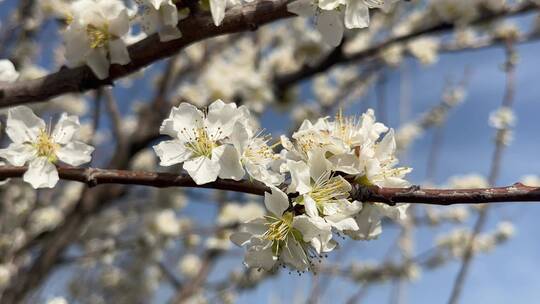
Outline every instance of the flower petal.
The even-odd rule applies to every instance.
[[[57,183],[59,179],[58,173],[56,167],[51,163],[44,157],[40,157],[32,160],[29,165],[28,169],[23,176],[23,180],[28,183],[31,184],[34,189],[43,188],[53,188]]]
[[[174,107],[171,111],[169,117],[165,119],[160,127],[160,134],[164,134],[168,135],[172,137],[176,137],[180,136],[179,132],[186,130],[190,130],[198,127],[202,127],[203,123],[204,116],[201,111],[191,104],[187,103],[181,103],[178,107]],[[188,139],[182,136],[179,138],[185,140],[183,141],[188,141]]]
[[[79,130],[80,126],[79,120],[77,116],[71,116],[66,113],[62,113],[62,114],[54,129],[52,134],[52,138],[55,143],[59,144],[64,145],[71,141],[75,133]]]
[[[35,115],[31,109],[25,106],[19,106],[9,109],[6,127],[6,132],[10,138],[14,143],[33,142],[39,135],[41,130],[45,130],[46,126],[45,122],[40,118]]]
[[[342,18],[340,12],[336,11],[327,11],[323,10],[318,17],[316,25],[317,29],[321,34],[322,38],[324,42],[331,46],[335,47],[339,45],[343,37],[344,30]]]
[[[0,149],[0,157],[5,159],[9,163],[14,166],[23,166],[26,162],[35,157],[36,153],[35,149],[28,144],[12,143],[8,147],[4,149]]]
[[[188,149],[186,149],[183,143],[177,140],[171,140],[167,141],[164,141],[153,147],[156,153],[160,159],[160,166],[170,166],[176,164],[181,163],[187,160],[192,154]]]
[[[105,50],[101,48],[97,48],[90,51],[86,59],[86,62],[98,79],[102,80],[105,79],[109,76],[109,70],[110,64],[107,58]]]
[[[239,153],[234,146],[230,145],[223,145],[225,147],[220,159],[220,170],[219,177],[225,179],[241,180],[245,176],[245,171],[240,161],[240,157]]]
[[[301,194],[305,194],[311,190],[311,185],[309,167],[305,162],[301,161],[287,161],[287,165],[289,169],[291,176],[291,182],[288,188],[288,192],[298,192]]]
[[[271,193],[265,192],[265,196],[264,201],[266,207],[270,212],[279,217],[284,213],[284,211],[288,209],[289,203],[288,196],[278,188],[274,186],[270,186]]]
[[[212,159],[202,156],[184,162],[183,167],[189,174],[193,179],[197,185],[200,185],[215,181],[217,179],[220,169],[219,160]]]
[[[286,246],[283,247],[281,254],[281,258],[284,263],[295,269],[302,271],[306,270],[309,266],[309,261],[305,252],[303,248],[299,242],[293,237],[289,237],[287,240]]]
[[[109,51],[111,62],[111,63],[123,65],[127,64],[131,61],[130,56],[125,43],[122,39],[114,39],[109,42]]]
[[[319,216],[316,202],[308,195],[304,195],[304,201],[305,211],[308,216],[313,217],[317,217]]]
[[[369,9],[365,2],[366,1],[348,1],[345,12],[345,26],[350,29],[355,28],[363,28],[368,27],[370,18],[369,13]]]
[[[61,147],[56,153],[57,157],[63,162],[70,165],[75,166],[79,166],[83,164],[87,163],[91,161],[91,155],[95,148],[91,146],[79,141],[69,142],[67,145]]]
[[[210,8],[212,16],[215,26],[219,26],[224,18],[226,6],[226,0],[210,0]]]

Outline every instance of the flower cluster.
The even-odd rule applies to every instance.
[[[369,26],[370,18],[369,9],[376,8],[381,8],[385,11],[388,11],[393,3],[399,0],[324,0],[320,1],[306,0],[299,0],[291,3],[287,6],[289,11],[300,16],[309,17],[315,16],[317,18],[316,23],[316,27],[322,35],[324,41],[333,46],[339,45],[343,37],[344,29],[365,28]]]
[[[87,65],[99,79],[106,79],[109,75],[110,64],[126,65],[131,61],[127,46],[128,42],[138,40],[148,35],[157,33],[161,41],[165,42],[181,38],[182,34],[178,26],[179,21],[189,16],[191,12],[188,7],[180,7],[173,0],[135,0],[137,7],[132,9],[127,7],[121,0],[76,0],[70,4],[66,4],[60,9],[68,11],[65,17],[68,25],[64,33],[64,38],[66,46],[65,55],[69,67]],[[345,0],[329,0],[316,3],[311,0],[299,0],[291,3],[289,7],[290,11],[299,15],[317,16],[317,27],[323,35],[323,39],[330,45],[337,46],[342,39],[344,29],[342,18],[346,28],[363,28],[369,25],[369,8],[379,8],[388,9],[389,5],[398,0]],[[220,26],[224,18],[227,5],[239,5],[243,1],[211,0],[207,3],[203,1],[198,4],[201,8],[210,10],[215,26]],[[142,31],[139,35],[133,35],[130,30],[132,25],[138,25]]]
[[[333,238],[334,233],[360,240],[375,239],[381,232],[381,218],[388,217],[399,220],[404,218],[408,204],[400,204],[392,207],[382,203],[357,201],[358,195],[365,186],[398,187],[409,186],[403,178],[411,169],[396,167],[394,131],[375,121],[373,110],[369,110],[358,119],[344,117],[341,112],[333,119],[326,117],[318,119],[314,124],[306,119],[290,139],[283,135],[276,144],[257,127],[257,122],[246,107],[216,100],[203,111],[185,102],[174,108],[160,126],[160,133],[172,137],[155,145],[154,149],[162,166],[181,164],[197,185],[214,182],[218,179],[253,180],[263,183],[271,190],[265,194],[264,201],[268,214],[256,209],[249,215],[236,214],[234,219],[225,222],[247,221],[230,238],[235,244],[247,247],[246,266],[269,269],[280,263],[302,271],[312,268],[312,259],[336,248],[337,243]],[[62,115],[53,130],[29,108],[20,106],[8,110],[6,132],[13,143],[0,151],[0,156],[14,166],[29,165],[23,179],[35,188],[54,187],[59,179],[56,165],[59,160],[75,167],[89,162],[94,148],[75,139],[80,126],[77,116]],[[148,223],[159,235],[176,236],[182,228],[171,210],[165,210],[155,215]],[[56,225],[57,219],[61,217],[57,210],[43,210],[41,217],[50,218],[50,224],[40,230]]]
[[[202,111],[190,104],[184,103],[172,109],[169,117],[162,124],[160,132],[173,138],[160,143],[154,147],[163,167],[182,163],[184,168],[197,184],[213,183],[217,178],[239,180],[248,177],[266,184],[272,191],[265,194],[265,205],[269,214],[246,223],[230,237],[234,244],[247,247],[246,266],[270,270],[278,262],[298,270],[305,270],[311,268],[311,259],[335,248],[337,243],[333,238],[334,232],[365,240],[376,238],[381,232],[381,218],[386,216],[398,220],[405,216],[407,204],[392,207],[379,203],[363,203],[355,200],[352,194],[362,186],[376,185],[380,186],[401,187],[409,185],[403,178],[411,169],[396,167],[394,132],[375,120],[373,111],[369,110],[359,119],[344,117],[340,112],[335,119],[321,118],[314,124],[306,120],[293,135],[292,139],[282,136],[280,142],[283,149],[278,153],[274,152],[275,144],[270,144],[270,138],[261,134],[249,112],[245,107],[217,100],[210,105],[207,111]],[[277,187],[285,180],[289,181],[287,189]]]

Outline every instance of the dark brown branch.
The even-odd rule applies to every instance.
[[[180,21],[178,26],[183,35],[180,39],[167,42],[160,42],[157,33],[128,47],[131,61],[128,65],[111,65],[109,78],[104,80],[97,79],[88,67],[64,68],[57,72],[38,79],[5,84],[0,84],[0,108],[25,103],[43,101],[58,95],[71,92],[81,92],[97,88],[104,85],[110,84],[115,80],[133,73],[146,66],[160,59],[171,56],[194,42],[221,35],[251,30],[255,30],[257,27],[276,20],[294,16],[286,10],[286,6],[289,0],[262,0],[256,2],[233,8],[227,11],[223,22],[219,27],[215,26],[209,14],[191,17]]]
[[[351,198],[365,202],[380,202],[389,204],[402,203],[417,203],[435,205],[470,204],[505,202],[531,202],[540,201],[540,188],[527,186],[517,183],[511,186],[503,187],[472,189],[419,189],[414,187],[408,188],[382,188],[375,186],[363,187],[353,193]],[[64,180],[76,181],[84,183],[91,187],[106,184],[140,185],[156,187],[192,187],[225,190],[258,195],[262,195],[270,189],[258,181],[239,181],[218,179],[214,182],[198,186],[188,175],[182,174],[119,170],[109,170],[94,168],[67,168],[63,167],[58,169],[60,178]],[[26,172],[26,167],[0,167],[0,179],[21,177]]]

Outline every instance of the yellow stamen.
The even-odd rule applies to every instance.
[[[309,195],[318,205],[326,203],[333,200],[340,199],[348,198],[350,194],[351,187],[346,180],[339,176],[330,177],[329,172],[320,176],[313,187],[309,194]]]
[[[90,44],[91,48],[98,48],[105,47],[107,43],[111,38],[111,36],[108,30],[108,25],[106,24],[101,27],[96,26],[91,24],[89,24],[86,29],[87,33],[88,36],[90,40]]]
[[[56,152],[59,148],[59,145],[54,142],[49,134],[46,130],[42,129],[39,134],[36,142],[31,145],[36,149],[38,157],[46,157],[51,163],[55,163],[57,160]]]

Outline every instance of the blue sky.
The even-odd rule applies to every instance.
[[[453,111],[445,127],[445,134],[434,182],[442,183],[452,175],[476,172],[487,175],[493,150],[493,131],[487,123],[489,113],[497,108],[501,103],[504,88],[504,74],[499,67],[504,61],[504,51],[498,48],[484,50],[443,55],[435,66],[423,67],[413,61],[407,61],[411,84],[412,118],[438,103],[447,77],[459,80],[466,66],[472,70],[465,103]],[[534,232],[539,231],[540,204],[521,203],[500,205],[492,209],[489,217],[488,230],[492,230],[497,222],[504,219],[513,221],[517,229],[517,234],[510,242],[499,247],[491,253],[474,260],[461,303],[528,303],[540,298],[540,274],[536,273],[540,266],[540,241]],[[517,92],[515,98],[515,109],[518,120],[512,145],[505,150],[498,184],[508,184],[519,180],[524,174],[540,174],[540,162],[538,158],[540,150],[540,84],[540,42],[518,46],[520,61],[517,67]],[[418,281],[408,284],[407,292],[409,303],[444,303],[447,299],[458,268],[458,263],[452,263],[433,272],[425,272]],[[287,303],[298,294],[308,294],[311,282],[310,275],[296,276],[285,273],[267,281],[254,290],[247,292],[239,297],[239,303],[266,302],[277,299]],[[368,242],[356,242],[342,258],[343,261],[362,260],[376,260],[388,250],[389,245],[399,233],[395,226],[384,227],[384,233],[379,240]],[[424,181],[431,135],[430,131],[415,143],[404,162],[415,169],[410,178],[414,184]],[[389,71],[387,90],[389,125],[396,128],[400,78],[399,71]],[[358,287],[344,280],[334,280],[325,295],[324,300],[339,303],[348,298]],[[262,125],[271,132],[278,130],[288,121],[287,112],[271,111],[262,117]],[[448,230],[448,225],[432,230],[420,229],[415,237],[417,241],[417,253],[430,248],[434,235]],[[366,296],[365,303],[378,303],[389,301],[391,285],[385,284],[373,287]],[[137,100],[143,100],[149,91],[149,80],[161,70],[159,64],[143,78],[137,81]],[[63,293],[63,280],[68,273],[61,273],[48,281],[46,295],[59,295]],[[216,268],[213,280],[218,279],[225,270],[240,267],[239,257],[227,259]],[[117,87],[114,92],[122,104],[122,109],[127,110],[133,100],[127,90]],[[193,204],[185,211],[199,217],[208,211],[208,204]],[[0,6],[0,19],[6,21],[6,14],[16,1],[9,0]],[[39,56],[40,65],[51,66],[51,51],[46,49]],[[156,299],[163,299],[170,291],[165,287]],[[54,32],[55,24],[48,24],[47,31]],[[374,103],[374,93],[365,98]],[[207,222],[212,220],[208,217],[200,220]]]

